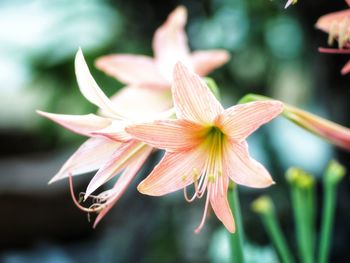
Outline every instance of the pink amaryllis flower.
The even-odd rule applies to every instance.
[[[199,232],[204,224],[210,202],[210,204],[216,215],[230,232],[235,232],[234,219],[227,200],[227,192],[230,179],[235,183],[251,187],[266,187],[274,183],[270,175],[264,167],[249,156],[246,138],[261,125],[269,121],[282,112],[283,104],[277,101],[261,101],[234,106],[224,110],[220,103],[211,92],[203,80],[197,75],[190,72],[183,64],[179,63],[175,66],[172,91],[177,120],[159,120],[142,124],[129,125],[125,130],[135,138],[145,142],[152,146],[166,150],[164,157],[147,178],[140,183],[138,190],[142,193],[154,196],[161,196],[180,189],[185,189],[185,198],[189,201],[193,201],[196,197],[201,198],[206,192],[206,200],[203,218],[195,233]],[[186,187],[194,183],[195,191],[193,197],[189,198],[186,193]]]
[[[316,27],[321,30],[329,34],[328,37],[328,45],[332,45],[335,39],[338,41],[338,48],[319,48],[319,51],[323,53],[342,54],[350,54],[350,40],[349,42],[350,34],[350,9],[340,11],[321,16],[316,23]],[[344,65],[341,71],[343,75],[350,73],[350,61]],[[350,0],[345,0],[349,7],[350,5]]]
[[[86,99],[100,108],[101,116],[93,114],[83,115],[68,115],[56,114],[38,111],[39,114],[50,119],[55,122],[72,131],[79,134],[90,137],[68,160],[56,175],[51,179],[50,183],[69,177],[98,170],[88,186],[84,198],[93,197],[94,204],[90,208],[85,208],[80,204],[76,200],[72,190],[72,181],[70,178],[72,196],[77,206],[85,211],[92,212],[98,212],[99,214],[95,221],[94,227],[109,210],[125,191],[153,149],[144,143],[137,141],[125,132],[124,128],[127,123],[134,120],[131,116],[122,116],[118,111],[116,105],[109,100],[99,87],[91,75],[81,50],[78,50],[75,60],[75,68],[77,80],[80,90]],[[91,195],[96,189],[119,173],[121,173],[113,188],[96,196]],[[148,119],[144,112],[140,112],[138,117],[142,119]]]
[[[169,15],[165,23],[156,30],[153,39],[153,44],[154,58],[142,55],[122,54],[107,55],[97,59],[96,66],[107,74],[116,78],[127,85],[116,96],[111,99],[121,106],[120,109],[126,108],[129,113],[131,109],[138,113],[140,98],[144,99],[139,93],[148,95],[148,99],[152,99],[152,108],[159,112],[159,108],[163,110],[165,106],[172,107],[172,101],[170,88],[171,84],[173,68],[177,61],[181,61],[198,74],[204,76],[226,63],[229,59],[229,53],[223,50],[203,50],[190,53],[184,28],[187,20],[187,11],[185,7],[179,6]]]

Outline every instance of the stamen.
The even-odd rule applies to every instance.
[[[210,197],[209,199],[210,194],[208,190],[207,192],[207,196],[206,200],[205,207],[202,219],[199,226],[195,229],[195,233],[198,234],[201,230],[203,227],[205,223],[206,218],[209,204],[209,201]]]
[[[184,190],[184,197],[186,201],[190,203],[194,201],[196,197],[197,193],[197,190],[190,199],[189,197],[188,199],[187,188],[185,185]]]
[[[329,46],[333,45],[335,38],[336,40],[337,30],[337,25],[336,21],[333,21],[331,25],[328,37],[328,41],[327,41]]]
[[[77,207],[83,211],[90,213],[91,212],[98,212],[102,210],[102,208],[101,206],[97,208],[87,208],[82,206],[78,201],[75,196],[73,185],[72,176],[70,175],[69,177],[70,191],[72,199],[74,203]]]
[[[348,36],[347,31],[348,25],[348,21],[346,17],[341,23],[340,22],[339,29],[338,44],[340,49],[342,49],[347,41]]]

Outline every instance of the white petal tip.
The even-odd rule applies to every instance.
[[[138,192],[140,192],[142,194],[146,194],[144,187],[141,182],[137,187]]]
[[[174,22],[178,23],[180,25],[184,25],[186,23],[187,17],[187,10],[185,6],[180,5],[170,14],[171,18],[175,20]]]
[[[41,116],[43,117],[50,118],[51,114],[52,113],[45,112],[40,110],[36,110],[36,113]]]
[[[68,177],[68,173],[67,175],[64,175],[64,173],[60,172],[57,174],[53,177],[52,177],[48,183],[49,184],[51,184],[60,180]]]
[[[90,192],[89,194],[87,192],[84,196],[83,201],[84,203],[90,195]]]

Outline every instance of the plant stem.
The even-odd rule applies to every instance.
[[[291,263],[295,262],[288,246],[277,219],[275,211],[274,206],[270,198],[266,196],[262,196],[253,202],[252,207],[253,210],[260,215],[264,226],[267,232],[275,247],[280,258],[282,263]]]
[[[335,194],[334,187],[330,185],[325,185],[324,188],[324,195],[323,210],[321,228],[320,240],[319,249],[319,263],[324,263],[328,262],[330,245],[331,241],[331,234],[333,222],[335,201]]]
[[[340,180],[344,177],[345,173],[345,168],[335,161],[331,161],[325,173],[323,183],[324,192],[323,209],[321,227],[321,232],[320,237],[319,248],[318,263],[324,263],[328,262],[330,246],[332,238],[332,231],[334,215],[336,203],[336,187]]]
[[[297,234],[298,246],[301,262],[305,263],[309,263],[313,262],[312,253],[309,234],[308,225],[307,215],[306,210],[304,206],[306,201],[301,190],[296,187],[298,186],[292,186],[292,200],[294,211],[295,223]]]
[[[237,186],[233,185],[228,193],[228,197],[231,209],[235,217],[236,231],[235,233],[230,235],[231,253],[231,259],[233,263],[244,263],[244,253],[243,249],[244,241],[244,235],[243,226],[240,207]]]
[[[289,183],[291,188],[291,192],[292,204],[295,222],[296,232],[297,241],[300,259],[302,263],[314,263],[314,215],[315,211],[314,204],[314,186],[315,182],[313,177],[309,174],[300,169],[296,168],[290,168],[287,172],[287,179]]]

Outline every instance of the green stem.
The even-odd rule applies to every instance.
[[[282,263],[291,263],[295,262],[288,246],[277,219],[274,207],[271,199],[266,196],[262,196],[253,202],[252,207],[255,212],[259,214],[262,220],[264,226],[267,232],[275,247],[280,258]]]
[[[336,204],[336,187],[340,180],[344,177],[345,173],[345,168],[335,161],[331,161],[325,173],[323,182],[324,194],[323,209],[321,227],[321,232],[320,237],[319,248],[318,263],[324,263],[328,262],[330,246],[332,238],[332,229],[333,225],[335,208]]]
[[[315,222],[316,216],[315,218],[316,212],[316,199],[315,188],[313,184],[310,188],[305,189],[306,200],[304,208],[306,211],[308,218],[307,222],[308,224],[308,228],[309,233],[308,233],[310,245],[310,249],[311,249],[310,253],[313,259],[315,258],[315,231]]]
[[[325,195],[323,211],[322,218],[321,229],[319,249],[319,263],[324,263],[328,262],[330,245],[331,241],[331,234],[333,222],[334,213],[336,196],[335,195],[335,190],[333,186],[329,185],[325,185],[324,187]]]
[[[228,197],[231,209],[235,217],[236,231],[235,233],[230,235],[231,253],[231,258],[233,263],[244,263],[244,253],[243,249],[244,241],[244,235],[243,226],[240,208],[238,194],[237,186],[235,184],[230,191],[228,193]]]
[[[304,206],[306,201],[301,190],[296,187],[298,186],[292,186],[292,200],[294,211],[295,222],[297,235],[298,246],[300,257],[301,262],[305,263],[309,263],[313,262],[312,252],[311,248],[310,237],[308,227],[308,216],[306,210]]]
[[[314,186],[315,182],[313,177],[309,174],[300,169],[296,168],[290,168],[287,172],[287,179],[289,183],[291,188],[291,192],[292,204],[295,222],[297,242],[299,253],[300,261],[303,263],[314,263],[314,215],[315,211],[314,204],[315,199],[314,196]]]

